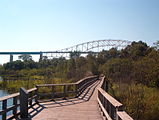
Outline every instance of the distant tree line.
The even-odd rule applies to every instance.
[[[157,46],[153,47],[147,46],[147,44],[140,41],[138,42],[134,42],[130,45],[129,45],[124,49],[120,51],[117,51],[117,49],[111,49],[108,51],[104,51],[100,53],[98,59],[106,59],[99,65],[99,69],[100,73],[104,73],[107,77],[112,79],[113,81],[120,82],[125,82],[129,83],[133,82],[135,83],[139,83],[152,87],[159,87],[159,50],[155,47]]]
[[[116,82],[136,83],[140,83],[148,86],[155,87],[159,87],[159,49],[158,51],[159,42],[157,41],[153,47],[148,46],[147,44],[141,41],[137,42],[132,42],[132,44],[127,46],[125,49],[119,50],[116,48],[112,48],[109,50],[105,50],[101,51],[98,55],[93,54],[89,54],[85,57],[80,56],[80,54],[76,51],[70,54],[70,59],[65,59],[64,57],[49,59],[48,60],[46,56],[41,60],[39,62],[35,62],[30,55],[22,55],[18,57],[23,61],[19,60],[15,61],[6,63],[1,67],[0,72],[3,74],[9,74],[4,72],[6,71],[11,71],[16,74],[24,70],[24,69],[29,71],[27,72],[37,71],[39,71],[31,74],[38,74],[45,75],[46,70],[51,73],[52,76],[58,76],[63,77],[67,79],[74,78],[80,78],[87,74],[104,74],[108,77],[107,78],[111,79]]]

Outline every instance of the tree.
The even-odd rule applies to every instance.
[[[154,47],[159,50],[159,40],[153,44],[156,45]]]
[[[68,59],[67,66],[67,72],[68,70],[67,74],[67,78],[71,78],[75,77],[76,71],[76,66],[75,59],[70,59],[69,61]]]
[[[88,71],[92,72],[94,74],[98,74],[98,67],[96,59],[96,56],[90,53],[90,54],[87,55],[87,67]]]
[[[24,63],[22,61],[18,60],[17,61],[9,62],[3,65],[6,70],[9,70],[7,69],[12,70],[19,70],[24,69]]]
[[[75,51],[70,53],[70,58],[77,58],[81,56],[79,55],[81,55],[79,51]]]
[[[132,71],[133,65],[132,67],[132,62],[131,60],[126,58],[124,59],[117,58],[113,58],[113,59],[108,60],[105,64],[101,66],[99,70],[100,70],[101,73],[103,73],[109,78],[113,79],[113,81],[117,82],[121,82],[121,81],[126,83],[130,83],[130,78],[132,75]]]
[[[34,61],[33,60],[30,60],[22,62],[24,63],[25,69],[29,69],[38,68],[38,64]]]
[[[134,60],[138,60],[139,58],[144,56],[148,54],[149,51],[150,53],[149,48],[146,43],[145,43],[141,41],[138,42],[132,42],[132,44],[127,46],[124,50],[121,51],[121,55],[119,55],[123,58],[129,57],[130,58]]]
[[[21,54],[23,55],[18,56],[18,58],[23,60],[24,61],[28,61],[32,60],[32,56],[29,54]]]
[[[139,83],[141,83],[148,86],[155,87],[159,87],[159,52],[155,50],[152,50],[149,54],[136,62],[135,63],[134,68],[135,80]]]

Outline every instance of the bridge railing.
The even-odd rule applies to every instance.
[[[82,79],[75,83],[71,83],[57,84],[48,84],[36,85],[38,97],[38,99],[46,99],[44,98],[49,99],[47,98],[52,99],[59,98],[74,97],[78,97],[87,87],[98,79],[98,77],[96,76],[89,76],[91,77],[87,77],[83,79]]]
[[[123,109],[123,104],[122,104],[119,102],[117,100],[107,93],[108,87],[108,83],[105,78],[104,76],[102,79],[100,88],[98,88],[98,99],[97,97],[98,103],[99,105],[103,114],[107,120],[133,120]]]
[[[0,98],[0,102],[1,106],[0,111],[0,119],[5,120],[14,118],[19,116],[20,115],[25,114],[23,113],[28,112],[28,109],[34,105],[37,104],[37,89],[35,88],[27,90],[26,89],[26,93],[25,95],[22,92],[13,94],[6,96]],[[24,108],[22,107],[26,107],[21,104],[25,101],[27,101],[26,103],[27,107],[27,111],[22,111],[20,110]],[[25,98],[25,96],[26,95],[27,95],[27,98]]]

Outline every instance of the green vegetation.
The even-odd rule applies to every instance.
[[[99,69],[100,73],[104,73],[109,80],[110,82],[110,90],[109,92],[125,106],[125,109],[134,119],[139,120],[157,120],[159,115],[159,61],[159,52],[158,47],[157,47],[159,42],[157,42],[156,46],[152,47],[147,46],[146,44],[140,41],[141,42],[134,42],[129,46],[127,46],[124,50],[118,51],[114,49],[112,50],[111,51],[114,51],[113,54],[109,54],[110,51],[108,51],[107,52],[107,56],[110,58],[105,60],[106,61],[103,65],[99,66]]]
[[[38,63],[32,60],[30,55],[20,57],[23,61],[19,60],[9,63],[7,63],[0,67],[0,73],[3,79],[0,83],[1,88],[5,89],[5,88],[9,91],[14,92],[22,86],[26,88],[30,88],[34,86],[34,84],[54,83],[58,83],[75,82],[81,78],[88,75],[97,74],[104,74],[109,80],[111,86],[110,92],[113,96],[124,104],[126,110],[134,119],[139,120],[157,120],[159,115],[158,110],[159,112],[159,41],[156,42],[154,47],[150,47],[145,43],[141,41],[137,42],[131,42],[133,43],[125,48],[126,49],[118,50],[117,48],[113,48],[108,51],[104,50],[97,55],[89,54],[85,57],[81,57],[77,50],[70,54],[71,59],[59,58],[47,59],[47,57],[43,57]]]
[[[156,88],[148,87],[144,85],[140,84],[133,84],[129,85],[125,84],[121,84],[119,87],[119,85],[115,85],[114,90],[115,92],[114,96],[120,100],[124,105],[125,106],[125,110],[129,113],[129,115],[138,120],[156,120],[158,119],[159,103],[159,90]]]
[[[30,56],[31,55],[24,56],[20,56],[20,58],[26,58],[22,60],[24,61],[19,60],[11,62],[9,62],[0,67],[0,75],[3,79],[3,80],[0,84],[1,89],[5,89],[7,90],[11,93],[18,91],[20,87],[24,87],[27,89],[31,88],[36,84],[51,84],[66,83],[75,82],[85,76],[90,76],[88,75],[96,74],[91,65],[92,65],[95,58],[92,54],[87,57],[81,57],[76,54],[76,58],[66,59],[62,57],[60,58],[47,59],[47,57],[45,57],[41,60],[38,62],[33,61]],[[93,70],[93,74],[92,72],[91,70]]]

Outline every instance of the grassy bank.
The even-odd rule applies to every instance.
[[[49,78],[39,77],[39,79],[34,79],[30,78],[24,79],[18,79],[10,80],[0,81],[0,88],[9,92],[10,93],[14,93],[19,91],[20,87],[24,87],[25,89],[29,89],[35,87],[36,84],[57,84],[64,83],[68,82],[67,83],[71,82],[71,80],[65,80],[62,78]]]
[[[135,85],[135,84],[128,85],[128,84],[115,84],[111,87],[112,89],[110,90],[112,95],[122,103],[124,104],[125,108],[125,109],[131,117],[132,116],[134,119],[139,120],[158,120],[159,102],[159,89],[155,88],[148,87],[140,84]]]

